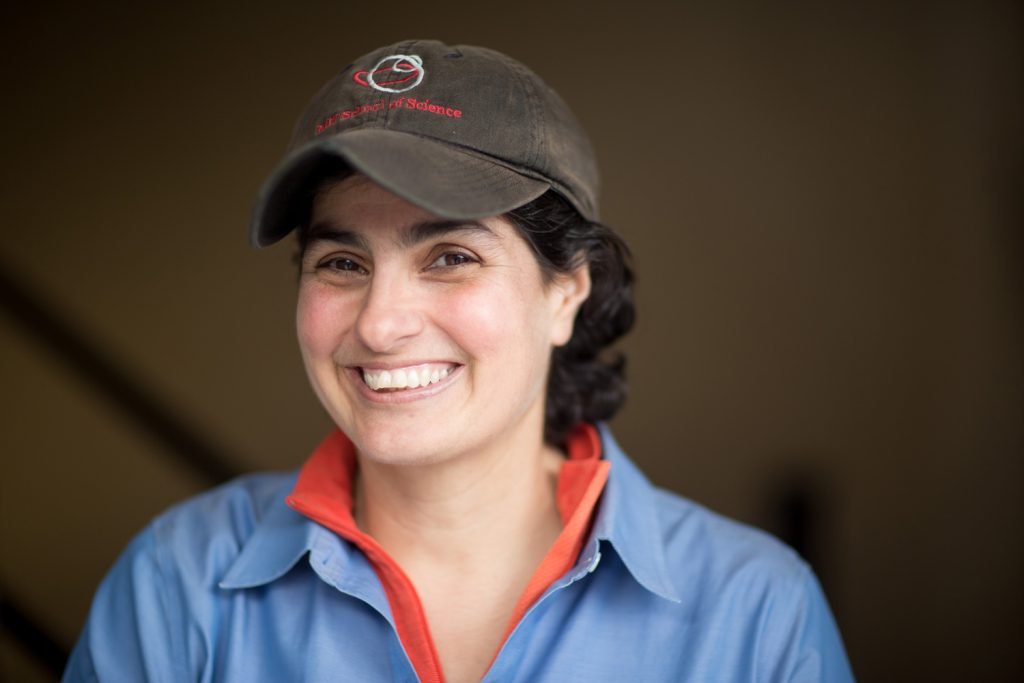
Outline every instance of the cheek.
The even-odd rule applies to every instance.
[[[332,297],[316,284],[300,288],[296,310],[296,325],[298,341],[303,355],[309,359],[332,354],[344,332],[346,306],[341,305],[336,297]]]
[[[456,336],[460,345],[472,355],[505,356],[510,357],[527,353],[543,342],[543,306],[530,287],[520,288],[509,286],[498,287],[480,286],[448,297],[442,313],[446,322],[444,326],[452,336]]]

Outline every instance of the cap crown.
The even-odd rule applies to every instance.
[[[525,66],[494,50],[470,46],[448,46],[438,41],[414,40],[380,48],[356,60],[320,89],[297,122],[289,146],[290,153],[328,137],[366,129],[384,129],[431,138],[506,167],[528,177],[548,182],[587,218],[597,219],[598,173],[590,141],[563,100]]]

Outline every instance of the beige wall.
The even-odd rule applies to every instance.
[[[641,323],[629,342],[632,400],[615,425],[620,440],[657,482],[750,523],[771,526],[780,493],[792,481],[811,485],[815,556],[860,678],[874,680],[1009,680],[1023,674],[1022,516],[1024,380],[1021,358],[1021,11],[1011,2],[739,3],[503,3],[408,3],[395,0],[380,7],[365,3],[247,3],[244,14],[193,1],[155,10],[48,5],[7,15],[3,24],[4,140],[2,269],[231,457],[237,469],[294,468],[328,426],[305,384],[293,341],[290,249],[250,252],[245,243],[246,220],[256,189],[284,146],[294,117],[316,87],[349,60],[377,45],[412,36],[485,44],[516,55],[544,75],[572,104],[595,140],[604,172],[604,214],[633,244],[638,269]],[[128,538],[159,510],[207,485],[0,307],[1,415],[0,582],[65,644],[75,640],[96,584]],[[7,633],[0,637],[0,679],[48,680]]]

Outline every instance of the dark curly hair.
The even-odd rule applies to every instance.
[[[591,292],[577,313],[571,338],[566,344],[553,350],[546,393],[544,434],[545,442],[557,446],[563,445],[570,430],[580,423],[611,419],[626,399],[625,358],[621,353],[608,354],[609,347],[628,332],[634,324],[633,275],[629,248],[618,234],[603,224],[586,220],[559,193],[548,191],[536,199],[503,215],[520,233],[535,255],[545,282],[550,282],[557,273],[569,273],[586,262],[590,270]],[[342,160],[329,160],[320,170],[319,181],[309,188],[304,205],[310,208],[317,193],[353,173]],[[308,211],[297,232],[298,246],[297,263],[308,245]]]
[[[553,350],[546,394],[544,435],[547,443],[562,445],[569,431],[581,422],[593,422],[612,418],[625,401],[627,390],[624,373],[625,357],[620,353],[609,356],[606,350],[631,329],[635,320],[633,293],[634,278],[628,246],[618,234],[603,224],[586,220],[564,199],[552,190],[529,203],[506,213],[505,217],[518,229],[533,251],[546,281],[550,281],[556,273],[567,273],[586,263],[590,268],[591,292],[577,314],[569,343]]]

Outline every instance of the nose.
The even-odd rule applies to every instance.
[[[370,350],[377,353],[386,353],[399,350],[405,342],[413,338],[421,332],[424,326],[423,315],[417,302],[413,285],[403,278],[375,275],[365,294],[355,325],[355,331],[360,341]]]

